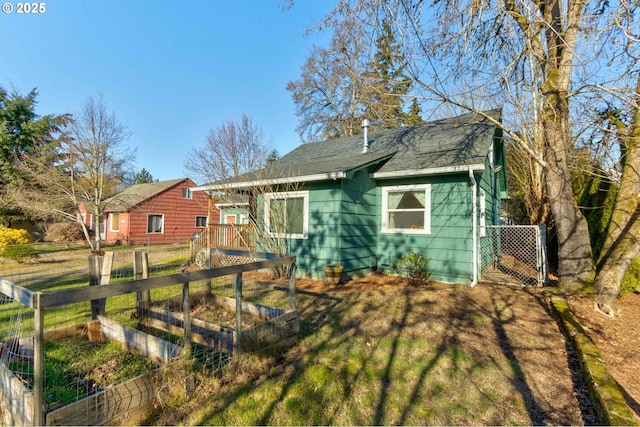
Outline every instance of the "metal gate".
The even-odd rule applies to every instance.
[[[524,286],[545,286],[548,282],[548,266],[546,252],[546,229],[544,223],[536,226],[527,226],[507,225],[482,227],[480,241],[480,280],[485,282]]]

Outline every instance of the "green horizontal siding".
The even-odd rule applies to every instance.
[[[342,181],[342,191],[343,189],[341,227],[342,231],[341,252],[342,263],[345,267],[345,272],[352,277],[365,275],[375,270],[376,263],[375,252],[377,240],[377,208],[376,183],[370,179],[368,170],[361,170],[351,175],[350,179]]]
[[[379,186],[394,185],[431,184],[431,233],[427,235],[379,233],[377,251],[378,267],[384,271],[390,269],[401,256],[417,251],[427,258],[431,258],[429,269],[433,271],[432,280],[456,283],[469,283],[472,278],[472,188],[469,178],[464,175],[456,176],[438,177],[407,181],[384,181]],[[382,191],[379,187],[379,196],[381,200]]]
[[[345,273],[352,277],[366,274],[375,270],[388,271],[401,256],[416,250],[432,260],[428,268],[434,271],[431,279],[455,283],[469,283],[472,279],[472,186],[466,174],[408,179],[387,180],[379,182],[371,180],[368,169],[352,174],[349,179],[304,185],[309,192],[309,227],[307,239],[288,239],[286,251],[297,256],[299,276],[320,279],[324,278],[323,266],[337,262],[345,266]],[[420,184],[431,183],[431,231],[429,235],[381,233],[381,195],[383,186]],[[477,176],[479,186],[487,191],[487,225],[492,221],[494,210],[498,208],[490,191],[493,186],[491,173],[487,172]]]
[[[309,191],[309,226],[307,239],[287,239],[287,252],[297,256],[299,274],[304,277],[323,278],[323,267],[328,264],[339,263],[343,265],[347,274],[356,276],[376,270],[387,271],[398,258],[413,251],[417,251],[432,259],[428,267],[433,271],[432,279],[456,283],[469,283],[473,276],[472,219],[473,187],[467,173],[443,175],[432,177],[390,179],[373,181],[370,177],[373,167],[349,173],[347,179],[307,183],[301,189]],[[430,235],[381,233],[381,187],[386,186],[421,184],[431,184],[431,231]],[[486,194],[486,225],[495,223],[500,214],[500,200],[506,193],[504,146],[498,132],[494,146],[493,171],[487,159],[484,171],[475,175],[478,185]],[[258,212],[264,208],[258,200]]]

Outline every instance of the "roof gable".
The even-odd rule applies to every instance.
[[[104,201],[105,205],[105,211],[117,212],[121,212],[130,210],[141,203],[183,182],[188,180],[188,178],[180,178],[178,179],[138,184],[131,186]]]

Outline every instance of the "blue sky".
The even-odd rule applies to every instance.
[[[154,177],[163,180],[187,176],[183,164],[186,153],[194,146],[202,145],[209,129],[216,128],[224,121],[239,120],[243,112],[251,117],[282,156],[301,143],[295,129],[298,122],[290,94],[286,89],[287,82],[300,77],[300,70],[313,45],[326,45],[330,37],[328,33],[304,35],[304,30],[320,20],[336,2],[321,0],[296,0],[293,9],[283,11],[280,0],[45,0],[45,12],[37,15],[16,13],[17,1],[8,0],[13,7],[12,13],[0,13],[0,86],[24,94],[36,87],[38,91],[37,114],[58,114],[77,111],[90,96],[102,94],[109,108],[132,133],[128,143],[137,149],[135,170],[146,168]]]

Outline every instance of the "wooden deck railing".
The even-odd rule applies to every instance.
[[[255,251],[256,247],[255,237],[256,239],[255,227],[251,225],[239,224],[209,224],[205,230],[199,234],[199,236],[191,242],[191,255],[193,259],[199,250],[208,246],[211,248],[232,249]]]

